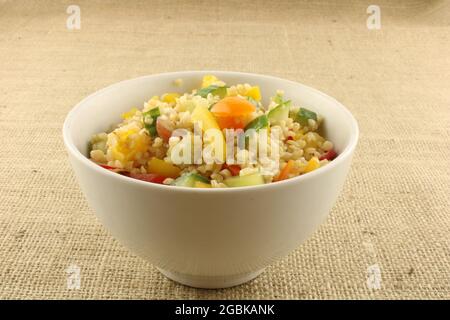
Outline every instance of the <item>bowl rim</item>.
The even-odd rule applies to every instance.
[[[106,175],[119,180],[125,183],[130,183],[140,185],[151,190],[171,190],[171,192],[205,193],[240,192],[245,191],[270,189],[284,186],[284,187],[312,179],[323,174],[333,169],[348,158],[352,156],[357,144],[359,136],[359,128],[356,120],[352,113],[342,104],[332,97],[314,88],[295,81],[274,76],[253,73],[229,71],[211,70],[197,70],[193,71],[166,72],[147,75],[121,81],[111,84],[90,94],[79,102],[70,110],[65,119],[62,130],[64,143],[69,153],[83,164],[102,175]],[[82,110],[86,102],[105,92],[113,89],[126,83],[148,78],[167,77],[172,76],[176,79],[185,76],[199,75],[212,74],[220,76],[224,74],[238,76],[249,76],[263,78],[270,80],[283,81],[299,86],[312,91],[333,103],[342,112],[347,116],[351,124],[351,134],[350,139],[342,152],[326,166],[313,171],[306,174],[281,181],[260,185],[229,188],[196,188],[166,185],[147,182],[125,176],[106,170],[89,159],[81,153],[75,145],[71,137],[70,130],[71,125],[76,114]]]

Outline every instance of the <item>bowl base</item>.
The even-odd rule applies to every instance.
[[[264,271],[264,268],[254,272],[246,273],[237,275],[225,276],[199,276],[193,275],[183,274],[176,272],[168,271],[163,269],[157,268],[160,272],[168,278],[174,281],[190,287],[206,289],[214,289],[227,288],[239,285],[245,283],[254,279]]]

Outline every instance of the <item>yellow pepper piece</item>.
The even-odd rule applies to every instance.
[[[168,103],[176,103],[176,99],[180,97],[180,94],[176,93],[166,93],[166,94],[162,96],[162,101]]]
[[[219,79],[213,75],[206,75],[203,77],[202,84],[202,88],[208,87],[209,86],[213,84],[218,81],[219,81]]]
[[[316,157],[312,157],[308,162],[306,167],[305,168],[304,173],[310,172],[319,168],[320,167],[320,163],[318,158]]]
[[[246,95],[252,98],[257,101],[259,101],[261,100],[261,96],[260,89],[258,86],[253,86],[247,91]]]
[[[192,122],[201,122],[203,131],[206,131],[210,129],[214,129],[221,130],[216,120],[211,112],[205,107],[201,106],[197,106],[193,111],[191,115],[191,118]]]
[[[197,181],[194,183],[194,187],[197,188],[211,188],[212,186],[210,184],[199,181]]]
[[[150,173],[158,174],[162,176],[173,178],[177,178],[180,174],[181,169],[171,164],[166,162],[163,160],[156,158],[151,158],[148,163],[147,172]]]
[[[129,110],[130,111],[124,113],[121,115],[123,119],[128,119],[132,117],[138,110],[136,107],[133,107],[133,108]]]
[[[193,111],[191,115],[191,119],[193,123],[198,122],[202,123],[202,128],[203,132],[204,132],[210,129],[217,129],[221,133],[220,136],[222,140],[222,144],[224,152],[223,153],[223,157],[222,162],[225,159],[226,143],[224,136],[214,116],[206,107],[201,106],[197,106]]]

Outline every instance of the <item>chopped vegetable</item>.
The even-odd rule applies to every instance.
[[[268,116],[268,117],[270,124],[277,123],[281,121],[285,121],[288,119],[289,115],[289,108],[290,110],[289,104],[285,103],[283,103],[276,106],[276,107],[269,111]]]
[[[202,80],[202,88],[205,88],[210,86],[219,81],[219,80],[216,76],[212,75],[205,75]]]
[[[242,168],[238,165],[228,165],[225,163],[223,167],[223,169],[228,169],[230,172],[232,176],[238,176],[241,169]]]
[[[246,94],[247,96],[252,98],[257,101],[259,101],[261,100],[261,96],[260,89],[258,86],[253,86],[248,90]]]
[[[173,130],[173,126],[171,122],[167,119],[168,120],[164,120],[160,117],[158,117],[156,123],[156,129],[158,136],[162,138],[164,142],[168,142],[172,134]]]
[[[259,102],[252,98],[253,97],[247,96],[246,95],[246,99],[251,103],[257,108],[261,106],[260,105]]]
[[[203,88],[199,89],[196,94],[204,98],[206,98],[210,93],[215,96],[216,95],[222,98],[226,96],[227,92],[227,87],[225,86],[210,85],[210,86]]]
[[[224,180],[224,184],[228,186],[229,187],[240,187],[249,186],[260,185],[265,183],[264,179],[262,175],[258,173],[253,174],[244,176],[237,176],[228,178]]]
[[[209,183],[205,183],[201,181],[195,181],[194,186],[196,188],[212,188],[211,184]]]
[[[279,181],[287,179],[292,171],[294,167],[294,160],[289,160],[278,176],[273,180],[275,181]]]
[[[168,93],[162,96],[162,101],[168,103],[176,103],[176,99],[180,97],[180,94],[178,93]]]
[[[333,150],[335,149],[332,149],[330,150],[321,156],[320,155],[319,160],[328,160],[330,161],[334,159],[335,157],[336,159],[337,153]]]
[[[214,105],[211,109],[211,111],[216,119],[221,129],[228,128],[241,129],[245,127],[250,120],[253,113],[256,109],[254,105],[247,100],[239,97],[234,96],[232,97],[227,97],[221,100]]]
[[[318,158],[316,157],[312,157],[308,162],[306,167],[304,171],[305,173],[310,172],[319,168],[320,167],[320,163]]]
[[[138,110],[136,107],[134,107],[131,109],[127,112],[126,112],[121,115],[123,119],[128,119],[135,115]]]
[[[162,184],[166,177],[157,174],[149,173],[129,173],[129,177],[136,179],[153,183]]]
[[[202,127],[203,131],[205,131],[211,129],[216,129],[220,130],[220,127],[212,113],[207,109],[206,108],[201,106],[197,106],[194,110],[191,115],[191,120],[194,122],[199,121],[197,122],[202,122]]]
[[[148,132],[149,132],[150,136],[155,137],[157,134],[156,125],[157,119],[160,115],[160,111],[158,107],[151,109],[148,111],[143,113],[143,117],[144,125]]]
[[[173,178],[177,178],[180,175],[181,169],[176,166],[166,162],[163,160],[157,158],[153,158],[148,161],[148,165],[147,170],[150,173],[161,175],[167,177]]]
[[[262,115],[249,122],[245,128],[245,130],[252,129],[256,130],[257,131],[263,128],[267,128],[268,126],[268,118],[266,115]]]
[[[125,175],[129,174],[128,173],[128,171],[124,169],[110,166],[102,164],[96,163],[103,168],[114,172],[117,173]]]
[[[99,165],[103,168],[104,168],[108,170],[114,170],[118,168],[116,168],[111,166],[100,164]]]
[[[194,173],[186,173],[188,174],[184,174],[178,178],[173,182],[173,185],[178,186],[190,187],[194,187],[196,183],[197,182],[201,182],[205,184],[209,184],[209,180],[206,178],[198,174]]]
[[[272,101],[274,101],[277,105],[284,104],[285,102],[284,100],[283,102],[283,95],[278,93],[273,97],[272,96]],[[291,101],[285,101],[287,102],[285,103],[289,102]]]
[[[223,147],[222,159],[219,160],[224,162],[226,154],[226,143],[225,138],[218,123],[212,113],[206,108],[201,106],[197,106],[191,115],[191,119],[192,123],[199,122],[202,124],[202,129],[204,132],[211,129],[215,129],[219,131],[220,135],[221,143]]]
[[[308,120],[311,119],[317,121],[317,114],[314,112],[304,108],[300,108],[300,109],[297,115],[296,116],[295,121],[299,122],[302,126],[304,126],[308,125]]]

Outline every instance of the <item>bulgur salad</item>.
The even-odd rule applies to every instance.
[[[199,188],[220,188],[250,186],[271,183],[295,177],[312,171],[324,166],[337,156],[332,143],[318,133],[324,118],[310,110],[297,105],[286,98],[282,90],[270,93],[262,92],[258,86],[247,84],[227,84],[213,75],[205,75],[200,87],[185,93],[171,92],[150,98],[141,109],[134,107],[122,115],[122,122],[115,125],[109,131],[94,134],[90,142],[90,159],[104,168],[132,178],[160,184]],[[262,103],[262,94],[272,95],[267,106]],[[174,83],[180,87],[183,79],[177,79]]]

